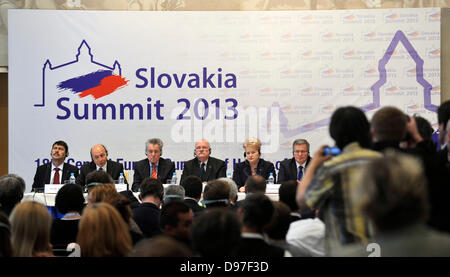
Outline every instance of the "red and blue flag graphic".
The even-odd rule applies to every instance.
[[[97,99],[110,94],[128,85],[129,80],[127,80],[123,77],[119,75],[112,74],[112,70],[98,70],[98,71],[63,81],[58,84],[57,87],[62,90],[70,90],[75,93],[81,98],[91,95],[96,99]]]

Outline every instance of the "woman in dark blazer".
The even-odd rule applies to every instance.
[[[260,158],[261,154],[261,143],[259,139],[253,138],[249,138],[244,142],[243,147],[245,149],[244,156],[246,160],[236,165],[233,174],[233,179],[236,183],[240,191],[244,191],[244,188],[243,188],[248,177],[254,175],[259,175],[263,177],[267,180],[272,172],[273,176],[276,180],[276,175],[274,165],[270,162]]]

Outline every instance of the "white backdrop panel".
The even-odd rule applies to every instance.
[[[107,146],[110,158],[124,163],[125,169],[132,170],[132,162],[145,158],[145,140],[157,136],[164,141],[163,156],[177,162],[177,172],[181,175],[181,162],[192,158],[195,141],[203,137],[211,142],[213,156],[226,160],[229,172],[233,171],[233,165],[243,159],[242,142],[251,135],[263,140],[262,157],[275,163],[291,156],[291,142],[297,138],[309,139],[313,152],[322,144],[332,144],[327,127],[330,116],[339,106],[353,105],[364,108],[369,119],[380,106],[395,105],[410,114],[417,113],[436,124],[435,108],[440,102],[440,9],[399,9],[391,10],[294,11],[266,12],[138,12],[9,10],[9,170],[24,177],[30,190],[36,167],[49,159],[51,144],[60,138],[68,143],[70,155],[67,161],[78,166],[90,160],[89,149],[93,144],[101,143]],[[62,81],[71,80],[72,89],[79,89],[87,79],[72,79],[95,73],[99,70],[109,70],[127,80],[126,86],[98,99],[91,96],[81,97],[69,89],[63,90],[57,87]],[[180,114],[191,119],[177,120]],[[129,117],[132,105],[133,118]]]

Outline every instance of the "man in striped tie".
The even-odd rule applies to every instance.
[[[175,171],[175,164],[171,160],[165,159],[161,157],[163,148],[163,143],[161,139],[157,138],[148,139],[145,145],[145,152],[147,156],[145,159],[135,162],[134,167],[134,178],[132,188],[133,191],[139,191],[139,187],[141,182],[147,177],[149,177],[160,180],[164,184],[171,179],[173,174]]]

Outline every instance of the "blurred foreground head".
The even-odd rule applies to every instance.
[[[356,199],[360,199],[359,204],[362,210],[374,223],[377,231],[384,232],[397,230],[426,220],[428,212],[426,181],[423,170],[423,167],[419,160],[411,156],[393,151],[387,151],[384,157],[375,160],[369,163],[365,169],[360,174],[358,183],[361,187],[357,191],[359,194]]]

